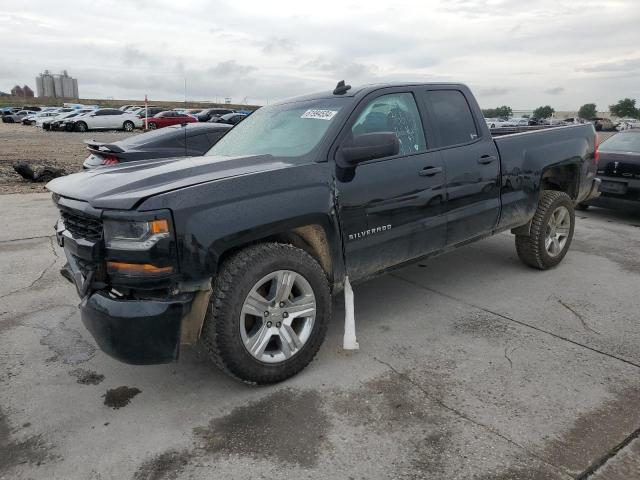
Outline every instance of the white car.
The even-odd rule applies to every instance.
[[[518,127],[524,127],[529,126],[529,119],[527,118],[515,118],[517,119],[512,119],[513,123],[514,121],[516,125]]]
[[[490,129],[496,128],[500,128],[504,126],[505,121],[501,119],[493,118],[485,118],[485,121],[487,125]]]
[[[37,125],[40,119],[40,126],[45,119],[49,119],[58,115],[58,113],[54,111],[46,111],[44,112],[38,112],[32,115],[29,115],[22,120],[23,125]]]
[[[135,115],[118,109],[110,108],[102,108],[85,114],[75,122],[75,131],[84,132],[90,130],[119,130],[132,131],[136,128],[142,128],[142,120]]]
[[[75,128],[74,121],[76,120],[81,116],[87,113],[94,111],[96,109],[75,109],[70,112],[66,112],[50,120],[43,123],[43,129],[52,131],[57,130],[66,130],[71,131]],[[70,123],[69,128],[67,128],[67,123]]]
[[[44,123],[52,121],[62,116],[74,111],[74,109],[70,108],[61,108],[54,111],[46,112],[49,113],[53,113],[53,115],[46,117],[37,117],[35,124],[36,127],[42,128]]]
[[[636,119],[628,118],[624,118],[626,119],[621,119],[616,127],[616,130],[621,131],[640,128],[640,120]]]

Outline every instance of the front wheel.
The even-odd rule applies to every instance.
[[[151,130],[155,130],[157,128],[157,124],[155,122],[151,122],[148,124],[148,128]]]
[[[259,384],[268,384],[282,381],[298,373],[310,363],[322,344],[331,315],[331,298],[326,275],[316,260],[305,251],[290,245],[275,243],[266,243],[248,247],[236,253],[224,262],[213,283],[213,292],[203,328],[202,341],[215,364],[227,373],[243,381]]]
[[[84,122],[77,122],[75,125],[75,130],[79,132],[86,132],[88,129],[87,124]]]
[[[574,231],[575,221],[575,214],[572,200],[565,192],[547,190],[543,192],[540,198],[537,209],[532,220],[529,235],[516,235],[516,250],[521,261],[527,265],[541,270],[545,270],[555,266],[561,262],[570,247]]]
[[[125,121],[123,124],[123,129],[127,132],[131,132],[134,130],[135,126],[133,122],[129,121]]]

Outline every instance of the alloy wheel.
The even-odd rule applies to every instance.
[[[240,330],[242,341],[249,354],[259,361],[270,364],[283,362],[295,355],[302,349],[311,336],[316,314],[316,299],[311,285],[301,274],[288,270],[281,270],[270,273],[256,282],[243,303],[240,315]]]
[[[567,242],[569,236],[571,225],[571,216],[568,209],[564,206],[559,206],[551,214],[547,223],[545,235],[545,248],[548,254],[552,257],[556,257],[561,254]]]

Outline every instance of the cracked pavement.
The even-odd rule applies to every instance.
[[[57,214],[47,194],[3,195],[0,240],[0,443],[0,479],[133,479],[286,478],[581,479],[616,480],[637,478],[640,471],[640,329],[637,295],[640,276],[640,212],[618,212],[596,209],[580,212],[573,246],[561,266],[545,273],[526,268],[517,259],[511,235],[503,234],[354,287],[359,351],[354,353],[341,350],[343,308],[341,296],[334,301],[334,319],[317,359],[297,377],[276,386],[257,388],[238,383],[217,371],[195,349],[184,350],[178,363],[153,366],[125,366],[103,354],[79,321],[76,290],[58,274],[65,258],[51,237]],[[119,408],[107,406],[114,398]]]

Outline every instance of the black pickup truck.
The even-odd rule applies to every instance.
[[[139,365],[177,360],[181,345],[200,343],[219,367],[236,378],[255,383],[277,382],[296,374],[312,360],[323,340],[331,314],[331,295],[384,271],[508,230],[515,234],[516,251],[525,264],[543,270],[559,264],[569,248],[574,230],[574,205],[597,195],[597,138],[592,125],[568,126],[492,138],[469,88],[459,84],[393,84],[352,88],[342,82],[332,91],[298,98],[261,108],[228,133],[203,157],[147,160],[70,175],[47,184],[62,215],[56,226],[59,245],[64,246],[68,262],[61,273],[75,284],[81,299],[81,319],[103,350],[119,360]]]

